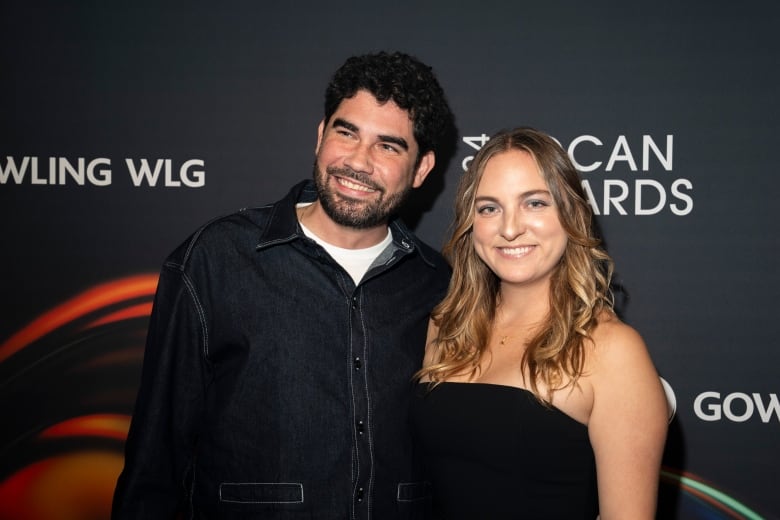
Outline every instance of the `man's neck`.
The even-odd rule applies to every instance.
[[[379,243],[387,237],[387,224],[383,223],[377,226],[365,229],[359,229],[341,225],[333,221],[325,212],[319,202],[319,200],[307,206],[297,208],[298,220],[321,239],[334,246],[346,249],[361,249],[370,247]]]

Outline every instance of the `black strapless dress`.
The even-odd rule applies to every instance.
[[[419,384],[411,411],[417,446],[421,449],[433,490],[434,506],[440,518],[446,520],[489,520],[512,519],[545,520],[594,520],[598,515],[598,501],[595,462],[586,427],[557,409],[544,407],[528,390],[507,386],[476,383],[442,383],[430,391],[428,384]]]

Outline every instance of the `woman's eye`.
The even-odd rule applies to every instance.
[[[489,205],[487,206],[481,206],[477,208],[477,213],[483,215],[488,215],[496,212],[497,208],[494,206]]]

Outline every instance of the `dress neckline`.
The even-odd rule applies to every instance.
[[[443,381],[438,384],[441,385],[464,387],[469,385],[473,385],[477,387],[488,388],[494,388],[502,391],[505,390],[511,392],[516,391],[527,395],[541,406],[557,412],[574,423],[587,429],[587,425],[579,421],[554,405],[545,405],[538,401],[533,392],[526,388],[496,383],[476,382],[454,381]],[[429,385],[431,382],[419,382],[418,385],[425,386]]]

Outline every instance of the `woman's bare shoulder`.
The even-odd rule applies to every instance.
[[[605,313],[599,317],[598,323],[591,334],[598,355],[617,355],[626,354],[636,350],[643,351],[647,349],[644,340],[638,331],[633,327],[623,322],[620,318],[613,314]]]
[[[633,385],[642,381],[654,387],[659,384],[658,375],[644,339],[635,328],[627,324],[615,316],[603,316],[591,335],[593,342],[588,362],[588,370],[592,377],[592,381],[596,387],[620,387],[624,385]]]

